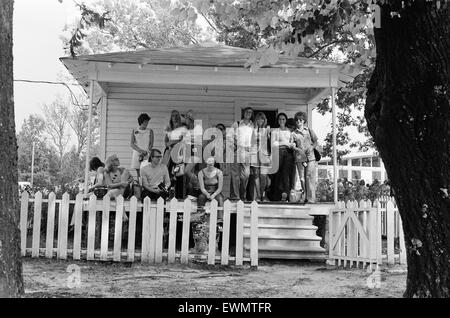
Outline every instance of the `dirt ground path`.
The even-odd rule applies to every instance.
[[[371,273],[360,269],[338,269],[324,264],[295,261],[260,261],[260,266],[255,270],[248,268],[216,267],[212,268],[202,264],[179,265],[159,265],[125,264],[26,259],[23,265],[26,297],[167,297],[198,298],[205,297],[220,298],[224,297],[235,298],[254,298],[265,297],[269,298],[324,297],[401,297],[406,285],[406,268],[397,266],[388,268],[381,268],[381,279],[378,287],[369,288],[367,281]]]

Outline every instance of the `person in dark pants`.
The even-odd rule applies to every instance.
[[[243,110],[243,116],[241,120],[233,123],[230,130],[227,133],[227,140],[229,145],[233,145],[234,151],[234,158],[235,162],[230,165],[231,182],[230,185],[230,200],[238,200],[247,201],[246,195],[247,193],[247,189],[250,173],[250,161],[251,139],[254,127],[253,118],[253,111],[251,107],[248,107]]]
[[[277,120],[279,127],[273,130],[271,134],[271,140],[273,147],[278,147],[279,159],[279,166],[278,171],[275,175],[274,180],[274,185],[275,191],[281,194],[281,201],[286,201],[290,192],[292,189],[292,172],[295,168],[292,147],[292,143],[290,142],[291,136],[291,130],[286,125],[288,118],[285,113],[278,113]]]

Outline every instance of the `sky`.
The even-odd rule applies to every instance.
[[[59,37],[66,22],[73,18],[76,13],[72,1],[65,0],[62,4],[57,0],[14,0],[13,32],[14,80],[53,81],[58,81],[58,74],[66,72],[59,58],[64,56],[63,46]],[[69,96],[67,89],[60,85],[25,83],[15,81],[14,86],[15,112],[15,119],[17,130],[20,130],[23,120],[33,113],[42,114],[42,105],[53,101],[58,93],[64,97]]]
[[[13,33],[14,73],[15,122],[17,131],[19,131],[25,118],[32,114],[42,114],[42,106],[53,101],[58,94],[67,99],[69,95],[67,88],[61,85],[40,84],[19,82],[16,80],[50,81],[59,81],[60,74],[68,74],[59,58],[64,56],[63,44],[60,38],[64,25],[74,20],[79,14],[78,9],[74,7],[73,1],[65,0],[61,3],[57,0],[14,0],[14,29]],[[322,143],[327,133],[331,128],[331,114],[323,116],[313,111],[312,121],[314,130]],[[355,129],[350,129],[350,134],[353,139],[360,139]]]

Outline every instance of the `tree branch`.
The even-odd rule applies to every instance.
[[[220,33],[217,29],[212,23],[205,15],[204,13],[199,10],[199,11],[201,15],[216,33],[220,34]]]
[[[336,40],[324,45],[320,47],[314,52],[310,54],[307,58],[311,58],[318,54],[319,52],[328,47],[335,44],[342,43],[354,43],[354,40],[350,39],[343,39],[339,40]]]

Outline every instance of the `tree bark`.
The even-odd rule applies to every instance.
[[[12,47],[13,43],[12,39],[13,25],[13,0],[1,0],[0,3],[0,145],[1,149],[0,154],[0,297],[20,297],[24,292],[22,273],[22,266],[20,253],[19,214],[18,181],[17,152],[17,146],[15,130],[14,105],[13,98],[13,60]]]
[[[450,156],[450,2],[440,1],[439,9],[435,1],[429,2],[424,0],[404,1],[406,6],[402,9],[402,1],[391,0],[381,6],[381,28],[375,30],[375,35],[377,55],[376,66],[368,86],[365,114],[369,129],[385,165],[395,196],[403,223],[407,253],[408,270],[405,297],[450,297],[450,195]],[[391,12],[397,12],[401,15],[392,17]]]

